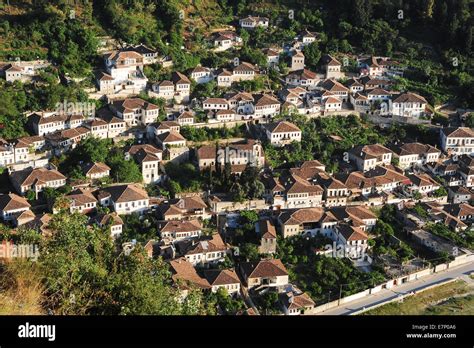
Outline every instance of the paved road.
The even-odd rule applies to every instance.
[[[391,289],[384,289],[379,292],[337,307],[318,314],[319,315],[348,315],[354,312],[386,301],[407,293],[420,290],[428,286],[432,285],[451,279],[461,277],[465,278],[466,275],[474,271],[474,262],[472,262],[467,264],[448,269],[444,271],[430,275],[408,283],[397,286]]]

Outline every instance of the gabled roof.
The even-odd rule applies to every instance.
[[[302,30],[299,35],[301,36],[299,37],[312,37],[316,38],[318,34],[316,32],[312,32],[310,31],[306,28]]]
[[[416,174],[408,175],[409,178],[412,183],[419,187],[426,186],[432,186],[432,185],[436,186],[440,186],[440,184],[438,183],[427,174],[426,173],[422,173],[420,174]]]
[[[146,162],[156,162],[161,160],[154,154],[146,151],[147,150],[141,149],[139,151],[135,153],[134,158],[136,161],[136,162],[140,164]]]
[[[281,122],[276,122],[266,125],[266,128],[272,133],[276,133],[295,132],[301,132],[301,130],[295,125],[294,124],[287,121],[279,121]]]
[[[133,112],[133,110],[141,108],[147,110],[152,110],[160,108],[156,105],[148,102],[140,98],[128,98],[124,100],[114,101],[112,104],[116,110],[122,113],[128,113]]]
[[[321,60],[323,65],[334,66],[338,66],[342,65],[339,61],[330,55],[324,55]]]
[[[122,50],[123,51],[133,51],[143,55],[144,54],[157,54],[157,52],[155,50],[148,47],[143,44],[139,44],[141,45],[133,46],[129,46]]]
[[[191,84],[191,81],[183,74],[179,72],[175,71],[174,71],[171,78],[174,84]]]
[[[452,127],[448,127],[446,128],[442,128],[442,130],[441,130],[445,136],[449,137],[458,138],[474,138],[474,130],[470,128],[466,127],[460,127],[456,128]]]
[[[341,100],[335,97],[329,96],[331,97],[329,97],[324,100],[324,104],[334,104],[341,103]]]
[[[287,276],[288,272],[282,262],[278,259],[273,259],[269,260],[262,260],[258,262],[247,262],[241,263],[241,267],[244,273],[246,278],[261,278],[281,276]]]
[[[283,303],[284,305],[288,310],[305,308],[309,307],[313,307],[315,306],[315,302],[310,298],[310,296],[305,293],[303,293],[295,294],[291,292],[282,295],[283,299]]]
[[[308,69],[300,69],[302,70],[297,70],[293,72],[292,72],[286,77],[291,78],[297,78],[301,80],[310,80],[317,79],[317,74]]]
[[[1,211],[5,211],[21,209],[30,208],[31,206],[27,201],[26,199],[22,197],[12,193],[8,193],[10,194],[4,194],[0,195],[0,209]]]
[[[175,118],[179,120],[188,119],[194,119],[194,116],[192,112],[188,111],[185,111],[181,113]]]
[[[101,162],[97,162],[93,163],[88,163],[83,165],[82,168],[83,171],[86,176],[89,175],[104,173],[111,170],[110,167],[105,164]]]
[[[266,94],[260,94],[262,95],[257,95],[255,98],[255,105],[256,107],[260,106],[279,105],[280,105],[280,102],[274,97],[270,95]]]
[[[201,223],[197,220],[172,220],[168,221],[165,221],[160,223],[160,227],[159,228],[160,232],[190,232],[203,229],[202,228]]]
[[[408,103],[406,102],[415,103],[421,103],[428,104],[428,103],[425,98],[417,94],[410,92],[406,93],[404,93],[400,94],[393,99],[393,103]]]
[[[367,240],[368,238],[367,234],[361,229],[358,227],[351,226],[347,224],[341,224],[337,226],[337,228],[338,232],[343,236],[346,241],[350,241]]]
[[[359,82],[356,78],[352,78],[346,81],[346,85],[349,87],[355,86],[359,86],[362,87],[363,85],[363,84]]]
[[[318,173],[317,180],[320,185],[327,190],[330,189],[347,189],[347,186],[339,180],[333,177],[331,177],[325,173],[321,172],[322,173]]]
[[[184,282],[185,289],[189,285],[194,286],[198,288],[205,289],[209,289],[210,285],[207,280],[199,276],[196,270],[191,263],[184,258],[180,258],[175,260],[170,261],[170,265],[173,273],[172,277],[174,281],[179,283]]]
[[[459,204],[454,204],[444,205],[443,210],[456,217],[467,216],[469,215],[474,216],[474,207],[467,203],[463,203]]]
[[[112,81],[115,79],[112,76],[102,71],[97,74],[97,79],[100,81]]]
[[[103,189],[101,191],[99,194],[101,196],[110,196],[112,201],[116,203],[121,203],[140,200],[144,200],[149,199],[149,197],[146,191],[138,186],[134,184],[129,184],[123,185],[110,186]]]
[[[365,160],[366,159],[375,159],[385,154],[388,154],[393,152],[384,146],[379,144],[372,144],[370,145],[360,145],[353,148],[349,150],[349,153],[353,154],[354,156],[359,157]]]
[[[90,203],[95,203],[98,201],[97,200],[90,191],[81,190],[75,191],[65,197],[68,199],[75,205],[73,206],[81,206]]]
[[[277,237],[276,230],[274,224],[268,219],[263,219],[265,220],[260,220],[258,221],[260,236],[261,234],[261,238],[268,239],[276,239]]]
[[[99,225],[104,226],[110,224],[113,226],[123,225],[123,221],[117,213],[113,212],[112,213],[106,214],[98,214],[98,215],[94,217],[93,221],[97,222]]]
[[[133,145],[125,151],[127,152],[131,155],[135,155],[136,154],[140,151],[142,150],[149,154],[156,155],[163,152],[162,151],[162,150],[157,148],[154,146],[150,144],[140,144],[136,145]]]
[[[166,132],[159,135],[158,134],[158,139],[163,143],[169,142],[184,141],[186,140],[181,134],[177,132],[172,130],[173,131]]]
[[[208,240],[202,240],[192,246],[190,250],[186,252],[186,255],[190,255],[206,253],[214,252],[219,251],[226,251],[228,248],[218,233],[212,234],[212,239]]]
[[[204,271],[204,275],[207,280],[211,286],[227,285],[234,284],[240,284],[240,280],[236,273],[233,269],[228,269],[224,270],[210,270]]]
[[[232,72],[237,72],[244,71],[248,72],[249,71],[257,72],[259,70],[252,64],[247,62],[243,62],[232,70],[234,71]]]
[[[229,102],[225,99],[223,98],[208,98],[202,103],[205,104],[223,104],[227,105],[228,103]]]
[[[36,183],[43,184],[52,181],[60,180],[64,180],[67,178],[58,171],[53,169],[49,170],[45,168],[28,168],[23,170],[10,173],[10,178],[20,186],[31,186]]]
[[[321,87],[325,89],[326,90],[333,92],[347,92],[350,90],[349,89],[337,81],[333,79],[326,79],[321,83]]]
[[[405,143],[400,145],[396,145],[396,144],[390,146],[390,149],[399,156],[413,155],[415,154],[420,155],[428,153],[440,153],[440,150],[439,150],[432,146],[428,144],[424,144],[416,142],[412,142],[414,143]]]
[[[286,211],[280,214],[279,219],[281,221],[285,224],[293,224],[297,225],[305,223],[314,222],[319,222],[324,215],[324,209],[317,207],[312,208],[304,208],[293,210]]]

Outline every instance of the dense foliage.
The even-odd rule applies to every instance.
[[[199,293],[193,293],[183,304],[177,301],[178,294],[172,285],[171,275],[166,264],[161,260],[149,259],[138,245],[129,255],[119,254],[107,231],[96,227],[88,228],[86,224],[86,216],[62,212],[54,216],[49,225],[52,235],[48,238],[40,239],[38,234],[30,230],[22,230],[14,237],[23,243],[40,243],[40,254],[36,268],[44,290],[42,306],[56,314],[113,314],[117,315],[142,314],[205,314],[207,310]]]

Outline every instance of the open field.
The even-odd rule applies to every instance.
[[[474,291],[473,287],[462,280],[457,281],[434,288],[404,299],[402,303],[393,302],[366,312],[361,315],[474,315]]]

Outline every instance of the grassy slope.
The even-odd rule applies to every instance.
[[[4,265],[0,268],[0,315],[42,315],[44,312],[41,306],[41,302],[43,291],[38,271],[35,263],[15,260]]]
[[[401,303],[393,302],[366,312],[361,315],[447,315],[452,314],[461,315],[470,315],[474,314],[474,297],[472,294],[473,289],[465,281],[459,280],[458,281],[440,286],[423,292],[417,295],[411,296],[407,298]]]

